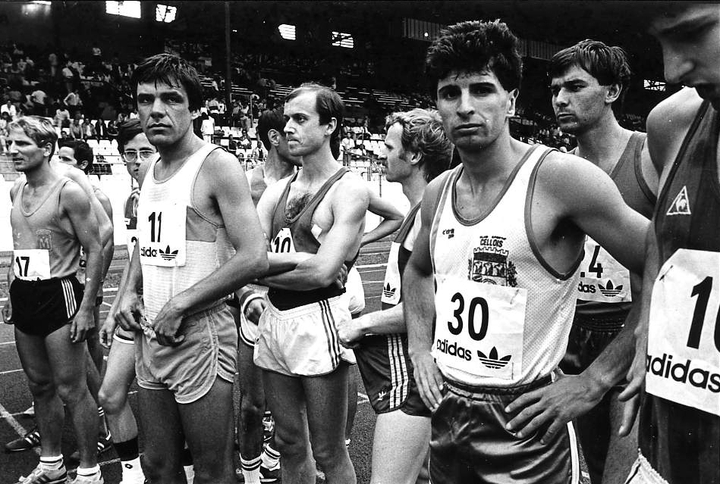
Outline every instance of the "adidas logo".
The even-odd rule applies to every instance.
[[[454,237],[454,228],[450,228],[452,229],[446,229],[442,231],[442,235],[446,235],[448,239],[450,239]]]
[[[666,215],[690,215],[691,213],[689,203],[689,199],[686,186],[683,187],[675,198],[667,211]]]
[[[623,285],[619,285],[614,288],[612,281],[609,279],[605,287],[601,283],[597,283],[600,288],[600,291],[604,296],[609,297],[614,297],[618,295],[623,289]]]
[[[477,352],[480,362],[486,367],[492,369],[499,369],[505,367],[513,356],[509,355],[499,358],[497,349],[493,347],[488,356],[487,356],[478,350]]]
[[[161,248],[159,251],[160,255],[163,260],[170,261],[175,259],[178,253],[178,250],[173,251],[172,252],[168,244],[164,252]]]
[[[386,398],[387,398],[388,394],[387,392],[383,391],[382,391],[378,393],[377,398],[378,403]]]
[[[396,293],[397,288],[391,288],[388,282],[383,288],[383,295],[384,297],[389,299],[393,298],[395,293]]]

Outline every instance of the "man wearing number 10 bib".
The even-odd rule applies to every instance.
[[[683,2],[661,9],[651,17],[650,32],[661,42],[667,83],[689,86],[659,104],[648,116],[648,142],[653,162],[661,176],[661,187],[651,230],[648,237],[641,311],[635,358],[626,395],[631,396],[645,383],[645,393],[641,406],[639,424],[640,454],[626,482],[634,484],[719,484],[720,479],[720,192],[718,144],[720,132],[720,9],[717,4],[696,4]]]
[[[531,146],[510,137],[509,120],[515,113],[522,71],[517,39],[503,22],[459,22],[443,31],[427,52],[426,72],[445,131],[460,153],[461,165],[434,180],[425,191],[421,208],[422,226],[405,273],[403,294],[411,355],[421,396],[433,412],[430,460],[431,483],[544,483],[579,482],[579,467],[576,441],[570,423],[551,431],[510,431],[507,426],[514,415],[505,410],[508,404],[523,393],[551,384],[556,369],[565,352],[573,317],[584,239],[588,234],[631,271],[641,271],[647,221],[625,204],[615,184],[599,167],[572,155],[559,153],[540,145]],[[542,404],[525,407],[521,414],[542,414]]]

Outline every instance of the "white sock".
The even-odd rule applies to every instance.
[[[131,460],[125,461],[121,461],[123,480],[127,476],[143,475],[143,474],[139,456]]]
[[[64,464],[63,457],[62,455],[58,456],[40,457],[40,465],[43,470],[58,470],[62,468]]]
[[[272,448],[270,444],[265,445],[263,452],[261,456],[263,466],[268,469],[272,470],[276,469],[279,464],[280,455],[279,452]]]
[[[242,473],[245,480],[245,484],[261,484],[260,477],[261,456],[250,460],[246,460],[241,457],[241,463]]]
[[[80,476],[88,477],[93,476],[100,472],[100,468],[99,465],[95,465],[94,467],[90,468],[84,468],[78,467],[77,470],[77,475]]]

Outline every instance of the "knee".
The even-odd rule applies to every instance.
[[[57,392],[60,398],[66,405],[75,403],[82,399],[88,391],[86,383],[83,381],[68,381],[66,382],[61,382],[57,384]]]
[[[107,414],[117,414],[122,410],[127,400],[125,391],[120,385],[113,388],[109,388],[105,385],[103,385],[100,390],[98,396],[99,405],[104,409]]]
[[[276,427],[275,444],[279,453],[285,458],[290,459],[300,457],[304,457],[309,454],[310,450],[309,442],[307,442],[295,435],[284,435],[280,432],[278,432]]]
[[[313,455],[315,459],[321,467],[327,468],[335,463],[339,462],[342,453],[346,451],[343,441],[336,445],[332,445],[328,443],[313,442]]]
[[[29,380],[29,388],[32,395],[34,399],[41,399],[39,400],[50,398],[55,395],[56,389],[54,383],[49,379],[43,379],[39,380]]]

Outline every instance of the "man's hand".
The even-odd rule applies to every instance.
[[[571,420],[589,411],[599,403],[604,394],[597,386],[592,384],[586,377],[580,376],[561,376],[558,380],[551,384],[524,394],[519,397],[509,404],[504,410],[509,414],[517,414],[506,425],[507,431],[516,432],[517,438],[524,438],[537,432],[549,425],[541,437],[541,442],[546,443]]]
[[[250,302],[245,305],[244,311],[244,315],[248,321],[256,325],[259,324],[259,320],[267,305],[266,299],[259,297],[254,297]]]
[[[434,359],[429,351],[411,357],[414,367],[414,374],[422,400],[431,411],[435,411],[438,407],[442,399],[443,379]]]
[[[620,436],[626,436],[630,433],[640,405],[640,395],[644,387],[646,368],[647,342],[647,332],[644,331],[639,334],[636,330],[636,350],[632,365],[627,376],[628,385],[617,398],[624,403],[621,425],[618,432]]]
[[[105,319],[99,331],[99,340],[102,345],[106,348],[110,348],[113,338],[116,329],[117,323],[113,314],[108,314]]]
[[[178,335],[179,330],[183,319],[185,308],[178,304],[177,298],[172,298],[166,303],[158,314],[153,322],[153,327],[158,343],[164,346],[176,346],[182,343],[186,337],[182,334]]]
[[[73,343],[77,343],[85,341],[89,331],[93,329],[95,325],[94,318],[92,311],[78,311],[73,319],[70,332],[71,340]]]
[[[337,330],[340,343],[345,347],[351,349],[357,347],[358,340],[365,336],[363,331],[361,330],[362,326],[362,319],[369,316],[366,315],[356,319],[352,319],[341,321],[337,324]]]
[[[3,307],[2,309],[2,313],[3,321],[7,324],[14,324],[13,320],[12,319],[12,306],[9,297],[6,303]]]
[[[135,291],[128,289],[118,296],[121,298],[116,310],[115,317],[116,321],[124,330],[129,331],[142,332],[143,328],[140,324],[141,319],[144,318],[144,305],[141,299]]]
[[[343,263],[340,267],[335,283],[336,284],[338,288],[343,289],[345,286],[347,282],[348,273],[349,273],[347,266]]]

